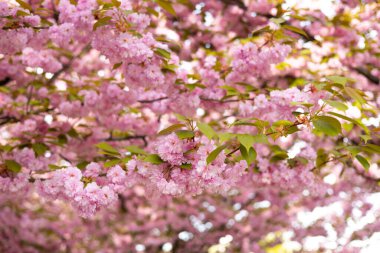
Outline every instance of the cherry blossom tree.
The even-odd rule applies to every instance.
[[[361,252],[380,229],[380,207],[378,203],[380,147],[379,109],[380,101],[380,4],[375,0],[317,0],[311,1],[251,0],[0,0],[0,252],[293,252]]]

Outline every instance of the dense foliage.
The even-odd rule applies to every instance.
[[[303,252],[359,252],[380,227],[380,205],[374,201],[380,180],[379,162],[380,146],[379,110],[380,100],[380,3],[368,0],[329,0],[309,1],[251,0],[0,0],[0,252],[246,252],[282,252],[286,249]]]

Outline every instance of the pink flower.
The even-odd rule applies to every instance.
[[[88,164],[85,169],[84,176],[88,177],[92,177],[94,178],[98,177],[101,171],[101,168],[99,164],[94,162],[92,162]]]
[[[117,184],[121,184],[125,183],[126,179],[127,179],[125,171],[118,165],[113,167],[107,172],[107,177],[112,183]]]
[[[65,169],[63,173],[64,173],[64,178],[66,178],[68,180],[77,180],[79,181],[82,177],[82,173],[78,168],[74,167],[68,167],[70,168]]]
[[[174,165],[180,165],[186,161],[186,160],[183,155],[183,153],[187,150],[184,150],[184,145],[183,141],[179,139],[175,133],[173,133],[161,138],[161,139],[156,145],[156,149],[158,154],[163,160],[168,162]]]

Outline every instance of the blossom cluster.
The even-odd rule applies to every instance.
[[[51,199],[61,199],[69,201],[78,211],[83,217],[88,217],[92,215],[102,207],[107,206],[116,201],[117,197],[116,193],[108,186],[100,186],[95,182],[88,183],[85,188],[82,179],[83,176],[81,171],[75,167],[70,167],[66,169],[53,172],[51,178],[38,181],[37,188],[41,195]],[[88,168],[93,171],[94,169],[91,163]]]
[[[206,1],[58,0],[0,1],[0,223],[0,252],[205,252],[265,252],[283,245],[288,235],[305,251],[354,252],[352,240],[367,237],[379,228],[379,208],[372,200],[378,188],[380,80],[379,23],[380,5],[374,0],[326,1],[327,8],[320,9],[306,1]],[[302,214],[333,206],[339,212],[304,222]],[[314,236],[337,242],[334,250],[330,242],[311,249],[307,239]],[[357,220],[361,228],[353,231],[351,224]]]

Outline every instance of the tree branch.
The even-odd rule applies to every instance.
[[[240,99],[234,99],[224,100],[214,99],[210,98],[200,97],[201,100],[206,101],[216,102],[223,103],[235,102],[246,101],[254,101],[254,98]]]
[[[4,78],[6,79],[0,80],[0,86],[4,86],[8,84],[8,82],[12,81],[10,80],[12,79],[8,77]]]
[[[143,103],[151,103],[163,100],[168,99],[168,97],[162,97],[158,98],[150,100],[138,100],[138,102]]]
[[[368,80],[377,85],[379,85],[380,83],[380,79],[377,77],[373,75],[366,69],[362,67],[357,67],[355,68],[351,68],[354,70],[358,73],[362,75],[368,79]]]
[[[64,72],[70,68],[75,59],[76,59],[82,55],[82,54],[86,52],[91,48],[90,45],[86,45],[81,51],[79,54],[71,58],[69,62],[63,66],[60,70],[54,73],[52,77],[47,83],[47,85],[49,85],[53,84],[56,79]]]

